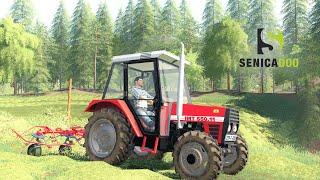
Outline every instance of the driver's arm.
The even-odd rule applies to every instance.
[[[153,105],[154,101],[153,102],[154,97],[150,95],[147,91],[144,91],[140,97],[142,99],[143,99],[147,100],[148,104],[149,105]]]

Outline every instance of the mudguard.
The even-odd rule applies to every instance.
[[[89,104],[85,110],[85,112],[94,112],[99,110],[103,108],[111,105],[116,107],[120,110],[121,110],[123,114],[124,114],[132,129],[134,134],[138,137],[143,137],[143,135],[140,130],[138,125],[132,113],[124,100],[114,99],[105,99],[101,100],[92,100]]]

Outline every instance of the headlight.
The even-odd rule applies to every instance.
[[[236,123],[234,125],[233,123],[232,131],[236,133],[238,129],[238,127]]]
[[[231,132],[231,124],[229,124],[227,132]]]

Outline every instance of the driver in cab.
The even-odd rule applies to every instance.
[[[131,92],[135,99],[135,109],[139,117],[144,128],[148,131],[154,131],[155,127],[155,121],[148,116],[154,116],[154,114],[152,111],[148,111],[148,105],[153,105],[153,99],[154,97],[150,95],[147,91],[143,89],[143,78],[140,76],[139,76],[134,79],[135,85],[132,89]]]

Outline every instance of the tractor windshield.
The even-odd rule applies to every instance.
[[[162,98],[164,102],[177,102],[178,81],[179,77],[179,67],[161,60],[159,60],[159,70],[161,86]],[[191,102],[189,93],[188,88],[185,81],[184,94],[184,103],[189,103]]]

